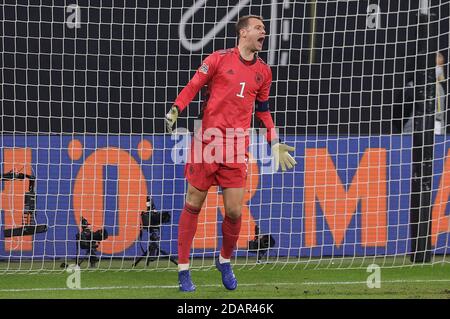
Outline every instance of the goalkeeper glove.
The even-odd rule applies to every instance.
[[[172,129],[178,117],[179,113],[178,107],[175,105],[173,105],[170,110],[166,115],[165,119],[166,129],[169,134],[172,134],[173,130],[174,129]]]
[[[281,164],[282,171],[286,171],[286,167],[289,169],[293,168],[293,166],[298,163],[295,160],[288,152],[294,152],[295,148],[287,145],[285,144],[277,143],[272,146],[272,153],[274,157],[275,163],[275,171],[278,171],[280,164]]]

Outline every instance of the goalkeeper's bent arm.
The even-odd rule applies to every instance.
[[[269,144],[271,144],[272,152],[274,158],[275,164],[275,171],[278,171],[280,164],[281,164],[282,171],[286,171],[286,168],[291,169],[297,163],[293,157],[288,152],[295,152],[295,148],[279,142],[279,139],[277,135],[275,130],[275,126],[271,115],[269,110],[268,101],[263,102],[257,101],[257,103],[255,115],[259,120],[263,126],[267,129],[267,135],[266,137]]]

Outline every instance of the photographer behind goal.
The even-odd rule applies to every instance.
[[[162,255],[170,259],[174,264],[178,265],[177,261],[166,252],[160,248],[160,225],[168,223],[171,221],[171,217],[170,212],[164,211],[161,212],[156,209],[155,205],[151,196],[147,196],[146,201],[147,210],[141,212],[141,228],[139,238],[141,241],[144,229],[149,233],[149,244],[147,250],[144,249],[141,244],[141,249],[143,253],[141,257],[140,257],[134,262],[133,266],[135,266],[145,257],[147,257],[147,264],[157,258],[163,258],[159,255],[163,254]]]

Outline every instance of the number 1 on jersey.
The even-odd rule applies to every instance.
[[[239,94],[236,95],[239,97],[244,98],[243,94],[246,82],[245,84],[245,82],[241,82],[240,84],[241,86],[241,90]]]

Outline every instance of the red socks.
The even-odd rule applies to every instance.
[[[178,264],[189,264],[190,251],[192,246],[192,244],[197,228],[199,212],[200,212],[201,208],[196,208],[186,203],[179,220],[178,237]],[[225,215],[222,225],[222,230],[223,240],[221,252],[221,256],[226,259],[230,259],[236,246],[237,240],[238,242],[241,226],[241,222],[242,218],[232,219]]]
[[[238,240],[241,227],[241,222],[242,218],[240,217],[236,219],[232,219],[225,215],[222,225],[222,230],[223,240],[221,252],[221,256],[226,259],[230,259],[235,248]]]
[[[201,208],[196,208],[192,206],[186,203],[180,217],[179,221],[178,236],[178,264],[188,264],[189,260],[190,252],[192,244],[197,228],[198,218]]]

